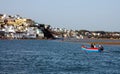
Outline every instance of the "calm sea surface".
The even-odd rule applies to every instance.
[[[0,40],[0,74],[120,74],[120,45],[104,45],[105,51],[100,53],[93,52],[89,53],[84,51],[80,49],[80,45],[81,47],[82,43],[62,42],[63,41],[50,40]],[[89,46],[88,44],[85,45]]]

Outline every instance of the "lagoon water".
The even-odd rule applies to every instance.
[[[0,74],[120,74],[120,45],[104,45],[105,51],[100,53],[93,52],[89,53],[84,51],[80,49],[80,45],[81,47],[82,43],[69,42],[65,42],[54,40],[0,40]],[[85,45],[89,46],[88,44]]]

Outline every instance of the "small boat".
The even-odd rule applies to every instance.
[[[91,48],[81,47],[81,49],[89,52],[100,52],[102,51],[98,48]]]

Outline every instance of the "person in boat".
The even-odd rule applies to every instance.
[[[92,48],[94,48],[94,44],[92,42],[91,47]]]
[[[98,47],[100,51],[103,51],[104,49],[105,48],[101,45],[98,46]]]
[[[92,43],[91,46],[91,48],[96,48],[96,44],[94,43]]]
[[[95,43],[93,44],[94,48],[96,48],[96,44]]]

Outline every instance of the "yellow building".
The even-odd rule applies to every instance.
[[[10,25],[14,25],[15,26],[20,25],[18,26],[23,25],[24,26],[26,24],[31,25],[35,23],[30,19],[21,18],[19,19],[10,18],[8,19],[7,20],[7,24]]]
[[[10,25],[14,25],[15,23],[15,19],[11,18],[6,19],[4,20],[6,24]]]
[[[15,25],[21,25],[25,24],[27,19],[16,19],[15,21]]]

